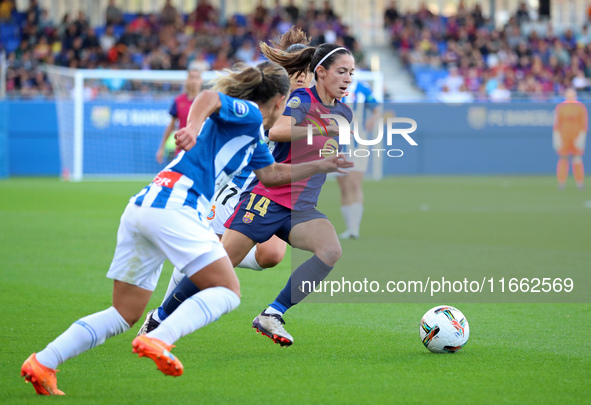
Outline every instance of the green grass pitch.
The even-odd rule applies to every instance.
[[[173,352],[184,362],[185,374],[177,378],[163,376],[151,361],[131,354],[131,341],[139,326],[61,365],[57,385],[68,395],[60,403],[111,404],[279,403],[284,404],[469,403],[589,403],[591,395],[591,304],[456,303],[470,321],[471,339],[461,352],[451,355],[433,355],[420,344],[417,323],[432,303],[312,303],[294,307],[286,316],[287,328],[297,340],[291,348],[281,348],[251,330],[252,319],[274,298],[289,276],[290,256],[277,268],[262,273],[239,269],[243,298],[240,307],[217,322],[180,340]],[[343,242],[344,253],[384,242],[388,244],[368,266],[390,266],[392,254],[404,270],[416,266],[436,269],[485,270],[510,263],[515,270],[537,266],[566,273],[591,271],[591,193],[570,187],[559,193],[552,177],[405,177],[365,183],[367,206],[361,240]],[[20,375],[20,364],[33,352],[41,350],[75,320],[110,306],[112,282],[104,277],[113,254],[119,220],[129,197],[142,188],[145,183],[111,182],[64,183],[54,179],[11,179],[0,182],[0,247],[1,267],[0,300],[0,403],[38,403],[57,399],[37,398],[31,385],[26,385]],[[335,181],[327,183],[320,208],[333,219],[338,232],[342,227]],[[167,264],[150,305],[157,306],[165,290],[171,270]]]

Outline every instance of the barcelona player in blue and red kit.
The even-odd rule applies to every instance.
[[[325,279],[341,256],[341,247],[335,229],[325,215],[316,209],[319,194],[327,176],[321,175],[314,176],[280,187],[268,187],[259,184],[238,206],[234,214],[227,222],[222,242],[232,262],[239,262],[256,242],[263,242],[276,235],[297,248],[312,252],[313,256],[295,269],[285,286],[269,307],[254,319],[252,327],[282,346],[292,345],[294,339],[284,328],[283,314],[291,307],[304,299],[310,291],[303,288],[305,280],[310,286]],[[351,122],[353,112],[344,104],[339,101],[345,94],[352,80],[354,61],[348,49],[332,44],[323,44],[316,48],[307,48],[296,54],[272,53],[268,57],[286,68],[289,75],[298,70],[308,70],[314,73],[317,85],[309,89],[298,89],[291,94],[284,114],[269,132],[269,139],[277,142],[273,154],[277,162],[288,163],[300,163],[323,159],[324,153],[339,148],[335,137],[339,132],[336,123],[321,117],[324,113],[339,115]],[[308,140],[309,125],[312,129],[312,142]]]
[[[167,141],[176,129],[186,128],[188,116],[194,99],[201,90],[202,86],[202,81],[201,72],[195,69],[189,69],[187,79],[185,85],[185,92],[177,96],[174,100],[169,112],[171,120],[165,130],[156,154],[156,159],[158,163],[163,163],[165,148]],[[176,149],[176,153],[180,152],[180,149]],[[177,119],[178,121],[178,128],[177,125]]]

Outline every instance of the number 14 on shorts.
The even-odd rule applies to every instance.
[[[267,212],[268,207],[270,200],[266,197],[251,193],[248,204],[245,209],[250,212],[251,208],[259,213],[259,216],[264,217]],[[260,197],[256,203],[255,204],[256,197]],[[254,208],[253,206],[254,203]]]

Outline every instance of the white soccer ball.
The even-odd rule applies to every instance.
[[[438,306],[427,311],[421,320],[419,329],[421,340],[426,348],[435,353],[453,353],[458,351],[465,345],[469,338],[469,325],[465,316],[456,308],[449,306]]]

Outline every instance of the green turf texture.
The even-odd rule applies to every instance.
[[[240,307],[217,322],[179,341],[173,352],[184,362],[185,374],[177,378],[163,376],[151,361],[131,354],[131,342],[139,326],[59,366],[58,387],[68,395],[63,398],[39,398],[20,376],[20,365],[32,352],[39,351],[77,319],[110,306],[112,282],[105,277],[115,246],[117,225],[129,197],[141,189],[145,183],[111,182],[64,183],[54,179],[11,179],[0,182],[0,255],[1,259],[0,311],[0,403],[144,404],[157,403],[185,404],[260,403],[302,404],[451,403],[590,403],[591,391],[590,304],[541,304],[469,303],[457,304],[470,321],[471,339],[461,352],[451,355],[433,355],[420,344],[418,326],[420,319],[433,303],[380,303],[302,304],[286,314],[287,328],[296,338],[291,348],[279,347],[250,329],[252,319],[274,298],[289,276],[290,256],[277,268],[262,273],[239,269],[243,299]],[[511,252],[515,268],[531,266],[531,262],[566,271],[591,271],[591,193],[570,187],[559,193],[551,177],[506,177],[436,178],[408,177],[364,184],[369,207],[379,199],[382,209],[367,209],[361,240],[343,242],[344,253],[366,240],[394,242],[369,267],[387,263],[393,253],[408,267],[495,267],[494,254]],[[336,182],[327,183],[320,208],[334,219],[336,230],[342,230]],[[168,282],[171,266],[167,265],[150,304],[157,307]],[[474,249],[484,252],[483,260],[472,261]],[[389,220],[396,226],[385,227]]]

